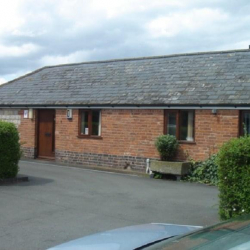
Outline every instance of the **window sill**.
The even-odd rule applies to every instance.
[[[181,144],[196,144],[196,142],[194,141],[187,141],[179,140],[177,141]]]
[[[78,135],[77,138],[82,139],[100,139],[98,140],[104,139],[100,136],[94,136],[82,135]]]

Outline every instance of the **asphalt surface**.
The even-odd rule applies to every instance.
[[[26,250],[45,249],[70,240],[101,231],[132,225],[155,222],[197,225],[207,226],[219,222],[218,213],[218,193],[217,188],[199,184],[178,182],[174,181],[158,180],[142,177],[75,168],[36,161],[20,161],[20,174],[29,176],[30,182],[0,186],[0,249],[9,250]]]

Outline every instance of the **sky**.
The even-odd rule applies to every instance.
[[[0,0],[1,4],[0,13],[0,84],[26,74],[44,66],[102,60],[163,55],[194,52],[241,49],[248,49],[250,44],[250,0],[244,0],[41,0],[37,1],[31,0]]]

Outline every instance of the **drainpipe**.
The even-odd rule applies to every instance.
[[[146,162],[146,173],[150,175],[152,174],[152,171],[150,169],[150,159],[147,159]]]

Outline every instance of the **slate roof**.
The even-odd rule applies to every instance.
[[[0,106],[37,105],[134,105],[221,105],[250,104],[250,50],[239,50],[235,51],[212,52],[174,55],[154,57],[115,60],[62,65],[45,67],[0,86]]]

